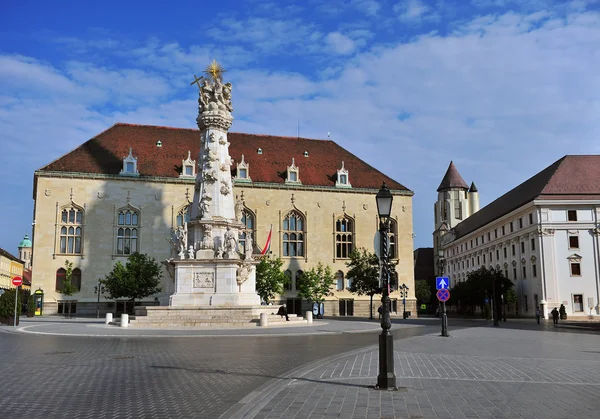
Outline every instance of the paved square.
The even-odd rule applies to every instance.
[[[378,391],[371,388],[376,381],[378,370],[378,354],[376,346],[294,372],[291,376],[256,393],[254,399],[248,401],[248,407],[230,416],[236,418],[424,418],[596,418],[600,409],[600,336],[596,335],[489,328],[471,328],[451,332],[449,339],[431,335],[395,341],[395,369],[399,391]]]

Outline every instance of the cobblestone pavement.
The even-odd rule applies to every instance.
[[[586,418],[597,417],[600,406],[598,395],[600,388],[600,335],[480,327],[453,331],[450,338],[442,338],[435,334],[395,341],[395,369],[399,391],[379,391],[372,388],[377,379],[378,367],[377,347],[362,349],[349,354],[333,357],[295,371],[282,379],[274,380],[249,395],[223,416],[234,418],[454,418]]]
[[[0,394],[0,419],[27,418],[216,418],[245,396],[271,380],[299,367],[321,358],[367,346],[377,341],[376,332],[352,333],[344,332],[353,329],[350,323],[343,323],[335,335],[331,330],[335,322],[329,322],[329,329],[319,333],[320,324],[313,331],[321,334],[290,336],[290,330],[269,329],[270,336],[234,336],[241,331],[229,330],[230,336],[196,336],[192,337],[172,336],[157,338],[150,337],[72,336],[78,331],[84,334],[90,330],[82,319],[79,326],[73,322],[54,325],[49,320],[47,330],[66,328],[67,335],[35,334],[19,332],[5,326],[0,332],[0,374],[3,390]],[[406,327],[397,333],[407,337],[432,332],[431,327]],[[371,322],[368,327],[377,330],[377,323]]]

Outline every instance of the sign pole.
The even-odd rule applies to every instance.
[[[16,276],[12,278],[12,283],[15,287],[15,299],[14,318],[14,322],[13,326],[16,327],[17,325],[17,313],[18,299],[19,287],[22,285],[23,281],[21,277],[17,276]]]
[[[445,337],[449,337],[447,327],[447,318],[446,307],[445,303],[450,297],[450,293],[448,289],[450,282],[448,277],[436,277],[436,287],[438,290],[436,295],[440,303],[440,312],[441,324],[442,328],[440,336]]]
[[[16,327],[17,325],[17,311],[18,297],[19,287],[16,287],[15,290],[15,302],[14,317],[14,321],[13,326]]]

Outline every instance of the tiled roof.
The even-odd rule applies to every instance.
[[[23,284],[26,285],[31,286],[32,271],[28,269],[24,269],[22,278],[23,280]]]
[[[249,175],[253,182],[284,184],[287,169],[292,163],[292,157],[299,168],[299,179],[303,185],[335,187],[337,170],[341,168],[342,160],[349,173],[349,180],[353,188],[379,189],[384,180],[391,190],[411,192],[408,188],[386,176],[331,140],[317,140],[301,138],[237,133],[228,133],[230,155],[236,162],[240,162],[243,154],[245,162],[249,165]],[[193,159],[197,159],[200,145],[199,131],[195,129],[188,129],[118,123],[83,144],[74,150],[40,169],[40,171],[50,171],[118,175],[123,167],[122,161],[128,154],[131,146],[133,156],[137,158],[139,175],[177,178],[180,174],[182,160],[186,159],[189,150]],[[155,145],[160,140],[162,144],[160,148]],[[260,147],[262,154],[256,153]],[[303,156],[308,152],[308,157]]]
[[[508,192],[457,225],[454,229],[457,239],[478,229],[535,199],[568,199],[572,200],[593,199],[600,199],[600,155],[567,155]]]
[[[458,188],[469,189],[466,183],[459,173],[454,164],[453,161],[451,161],[444,177],[437,190],[439,192],[447,189],[454,188]]]

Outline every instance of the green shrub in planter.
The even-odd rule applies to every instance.
[[[12,323],[12,319],[14,318],[15,300],[15,289],[9,289],[4,292],[0,297],[0,318],[5,324]],[[19,308],[21,303],[18,297],[17,306],[17,314],[20,314],[20,310]]]
[[[28,299],[27,312],[27,317],[34,317],[35,313],[35,303],[34,296],[32,295],[30,295]]]

